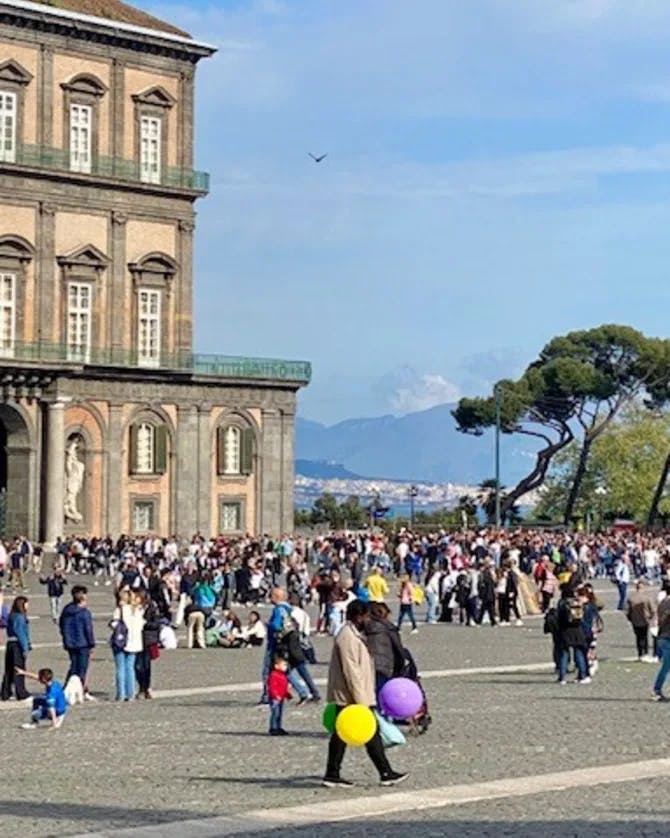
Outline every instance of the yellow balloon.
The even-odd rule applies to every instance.
[[[340,739],[348,745],[356,747],[365,745],[371,740],[377,730],[377,722],[374,714],[367,706],[356,704],[345,707],[338,715],[336,721],[336,731]]]

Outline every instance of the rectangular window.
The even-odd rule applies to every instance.
[[[138,365],[156,367],[160,365],[160,346],[161,332],[160,328],[161,310],[161,292],[157,290],[140,289],[138,293]]]
[[[16,158],[16,122],[17,98],[15,93],[0,92],[0,161],[7,162],[15,162]]]
[[[67,357],[69,361],[90,362],[91,315],[91,287],[86,283],[69,282],[68,287],[67,318]]]
[[[87,173],[91,173],[91,137],[92,107],[87,105],[74,104],[70,105],[70,170]]]
[[[232,502],[226,501],[221,503],[220,510],[220,533],[235,532],[239,532],[242,528],[242,511],[240,502]]]
[[[137,500],[133,502],[132,513],[132,525],[134,533],[139,534],[144,534],[151,532],[155,529],[155,501],[151,500]]]
[[[140,180],[147,183],[161,183],[161,136],[162,130],[161,119],[158,117],[142,116],[140,122]]]
[[[12,356],[14,352],[15,330],[15,304],[16,274],[4,272],[0,274],[0,355],[5,356]]]

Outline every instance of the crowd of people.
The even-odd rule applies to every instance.
[[[317,609],[315,632],[339,637],[345,626],[366,626],[366,647],[374,650],[383,634],[384,652],[377,648],[376,688],[408,663],[399,634],[406,621],[414,634],[419,631],[416,606],[425,604],[424,623],[457,623],[467,628],[521,626],[527,614],[545,613],[545,632],[551,634],[558,684],[564,684],[572,656],[579,684],[588,684],[597,669],[596,640],[604,625],[592,580],[607,576],[618,587],[618,608],[626,613],[634,629],[639,660],[663,660],[653,697],[663,700],[662,686],[670,670],[670,604],[663,599],[670,556],[670,538],[637,532],[580,533],[482,530],[466,532],[419,534],[403,530],[390,536],[379,533],[331,533],[315,537],[207,538],[197,533],[186,543],[175,537],[65,538],[48,554],[22,537],[0,546],[0,624],[7,636],[1,698],[28,699],[27,675],[56,692],[54,677],[26,670],[31,645],[25,572],[32,571],[49,596],[51,618],[58,628],[70,665],[64,681],[79,680],[84,700],[94,700],[90,689],[89,664],[96,642],[88,600],[89,586],[109,586],[115,601],[109,612],[109,641],[115,664],[115,697],[119,702],[152,697],[152,667],[163,649],[176,648],[179,627],[185,626],[187,647],[234,649],[264,646],[261,702],[270,704],[272,735],[282,735],[281,713],[275,705],[294,690],[300,704],[322,698],[308,668],[315,660],[309,605]],[[654,656],[650,656],[648,634],[654,634]],[[339,758],[334,750],[329,771],[334,771]],[[11,606],[3,600],[8,592],[16,594]],[[270,617],[263,621],[261,608],[271,608]],[[653,584],[662,582],[656,603]],[[361,602],[366,610],[352,617]],[[75,574],[79,584],[69,584]]]

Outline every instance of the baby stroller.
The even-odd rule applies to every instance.
[[[410,727],[410,733],[414,735],[420,735],[426,733],[432,721],[429,711],[426,694],[421,682],[416,663],[410,651],[404,647],[404,669],[402,676],[414,681],[420,688],[423,698],[423,703],[419,711],[412,718],[407,720]]]

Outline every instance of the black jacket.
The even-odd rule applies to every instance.
[[[400,674],[404,668],[404,651],[397,627],[387,620],[379,620],[374,618],[369,620],[365,630],[368,648],[374,660],[375,671],[390,678]]]

